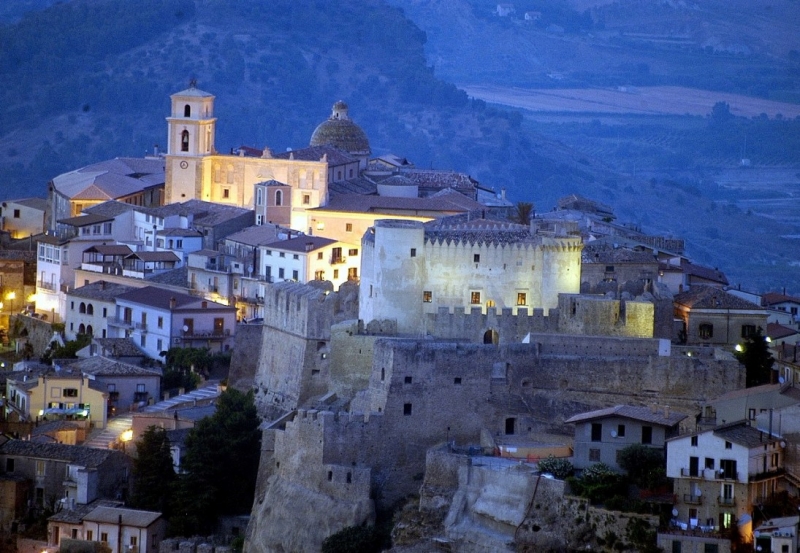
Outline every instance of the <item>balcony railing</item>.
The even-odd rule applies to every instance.
[[[684,494],[683,499],[685,504],[691,504],[700,505],[702,502],[702,496],[698,495],[688,494]]]
[[[39,280],[41,281],[37,281],[37,289],[51,291],[57,291],[58,287],[58,285],[54,283],[50,282],[43,281]]]
[[[701,478],[703,476],[702,475],[698,470],[694,470],[686,468],[681,468],[681,477]]]
[[[208,331],[194,330],[186,331],[181,333],[181,337],[185,339],[223,339],[230,336],[230,329],[224,329],[220,331]]]
[[[680,468],[680,475],[682,477],[695,478],[707,480],[722,480],[733,481],[738,480],[738,473],[733,473],[729,471],[725,472],[720,470],[708,469],[702,469],[694,470],[687,468]]]
[[[718,499],[718,504],[721,506],[734,506],[735,504],[735,499],[732,497],[719,496]]]
[[[113,326],[127,328],[133,328],[133,321],[122,318],[114,317],[107,317],[107,324]]]
[[[346,263],[346,259],[347,260],[345,256],[331,256],[330,261],[330,265],[341,264]]]

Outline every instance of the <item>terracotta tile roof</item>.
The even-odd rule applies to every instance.
[[[458,188],[473,189],[477,187],[479,182],[467,174],[451,171],[428,169],[403,169],[401,173],[421,187],[434,188],[443,188],[447,187]]]
[[[93,342],[99,346],[101,355],[112,357],[128,357],[145,356],[145,354],[134,342],[132,338],[93,338]]]
[[[125,504],[119,501],[107,500],[100,499],[87,504],[76,504],[73,508],[67,509],[63,509],[49,518],[48,521],[65,523],[77,525],[81,524],[84,516],[93,510],[97,507],[102,505],[114,507],[121,507]]]
[[[196,308],[200,308],[202,302],[205,302],[208,310],[226,310],[235,308],[186,294],[153,286],[147,286],[142,288],[137,288],[118,296],[118,300],[128,301],[160,309],[169,310],[173,310],[170,306],[173,299],[175,300],[175,309]]]
[[[280,251],[303,252],[314,251],[336,243],[336,240],[315,236],[304,235],[285,240],[278,240],[265,245],[264,248]]]
[[[622,405],[618,405],[613,407],[592,411],[575,415],[564,422],[569,423],[575,423],[611,417],[622,417],[657,425],[668,427],[674,426],[687,417],[687,415],[671,411],[665,413],[664,408],[658,408],[654,410],[649,407]]]
[[[455,191],[451,191],[450,193],[422,198],[386,197],[380,196],[352,194],[342,194],[332,197],[327,206],[316,209],[320,210],[363,213],[374,213],[415,214],[419,212],[463,213],[481,208],[481,204]]]
[[[86,374],[100,376],[161,376],[163,372],[159,369],[153,369],[141,367],[127,363],[123,363],[103,356],[94,356],[78,361],[70,366]]]
[[[112,282],[98,281],[74,289],[67,293],[68,296],[105,301],[112,301],[119,295],[130,290],[134,289],[134,287]]]
[[[152,186],[163,185],[165,181],[165,161],[160,158],[116,158],[87,166],[58,176],[53,179],[54,186],[60,193],[70,198],[76,199],[109,200],[134,194]]]
[[[770,339],[775,340],[798,334],[798,330],[776,323],[768,323],[767,326],[766,334]]]
[[[88,214],[59,220],[57,222],[77,227],[81,227],[93,224],[97,224],[110,221],[113,221],[113,217],[97,214]]]
[[[373,195],[377,194],[377,186],[375,182],[365,177],[359,177],[351,179],[329,183],[328,188],[330,200],[341,194],[350,194]]]
[[[114,200],[110,200],[84,209],[84,213],[89,214],[107,216],[112,218],[122,213],[135,210],[146,212],[148,208],[137,206],[123,202]]]
[[[34,209],[37,209],[43,211],[47,210],[48,206],[48,201],[44,198],[22,198],[24,199],[8,200],[9,203],[13,203]]]
[[[99,449],[73,445],[61,444],[43,444],[20,440],[10,440],[0,446],[0,455],[7,455],[64,461],[90,468],[97,467],[113,456],[124,458],[125,454],[120,451],[105,449]]]
[[[771,437],[755,428],[750,426],[744,421],[741,421],[716,427],[712,430],[714,435],[736,444],[741,445],[749,449],[760,447],[779,440],[779,438]]]
[[[279,238],[279,232],[288,233],[293,231],[281,227],[277,225],[266,224],[259,226],[252,226],[230,235],[225,238],[225,242],[234,242],[250,246],[258,246],[272,242]]]
[[[764,308],[727,292],[717,287],[702,285],[693,285],[689,290],[678,294],[674,298],[674,303],[694,309],[723,309],[764,311]]]
[[[785,303],[796,303],[800,304],[800,297],[796,297],[780,293],[773,292],[769,292],[762,295],[762,305],[767,306],[771,306],[776,304]]]
[[[781,385],[779,384],[767,384],[749,388],[744,388],[728,392],[720,396],[709,402],[712,405],[717,403],[739,398],[752,396],[767,393],[776,393],[780,391]]]
[[[117,524],[121,520],[122,525],[142,528],[146,528],[157,520],[163,515],[159,512],[145,511],[126,508],[103,506],[98,506],[83,517],[83,521],[90,522]]]
[[[681,264],[684,274],[710,281],[719,283],[723,285],[728,285],[728,278],[722,272],[717,269],[691,263],[687,260],[682,260],[682,264]]]
[[[584,246],[582,253],[582,263],[589,263],[607,264],[612,263],[646,263],[657,264],[658,260],[653,253],[652,250],[646,251],[637,250],[626,247],[622,247],[616,248],[607,244],[595,244],[591,241]]]
[[[146,278],[147,283],[160,284],[183,288],[186,288],[188,284],[188,267],[184,265],[184,266],[174,269],[151,275]]]
[[[102,255],[108,255],[125,256],[134,252],[128,245],[110,244],[112,245],[95,245],[86,249],[83,253],[91,252],[94,253],[98,253]]]
[[[330,145],[320,145],[318,146],[311,146],[296,150],[274,154],[273,158],[280,159],[291,159],[305,161],[321,161],[325,155],[329,166],[335,166],[359,162],[358,158],[342,150]]]
[[[177,262],[181,259],[172,251],[137,251],[125,256],[125,259],[138,259],[145,262],[168,261]]]

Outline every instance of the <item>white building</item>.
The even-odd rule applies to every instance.
[[[130,291],[134,287],[103,281],[101,280],[72,290],[66,294],[67,300],[67,308],[63,315],[65,326],[65,332],[67,340],[73,340],[80,334],[86,334],[103,338],[107,338],[107,317],[115,312],[115,298],[120,294]]]
[[[63,539],[75,539],[102,543],[108,547],[112,553],[146,553],[150,551],[157,551],[160,543],[166,536],[167,522],[159,512],[144,511],[112,506],[100,505],[83,515],[68,511],[55,515],[48,520],[48,544],[53,545],[60,545]]]
[[[752,526],[753,506],[762,503],[782,488],[784,479],[784,442],[779,438],[760,431],[743,421],[718,426],[713,429],[681,436],[667,441],[667,476],[674,480],[675,503],[671,531],[659,534],[658,545],[670,551],[671,542],[689,540],[688,532],[699,530],[707,534],[709,543],[715,543],[727,537],[724,533],[731,528],[737,528],[746,541],[752,540]]]
[[[109,334],[112,338],[130,337],[146,354],[155,359],[159,359],[162,352],[172,347],[207,347],[214,351],[227,351],[233,344],[236,321],[236,308],[189,295],[151,286],[146,286],[118,295],[116,299],[115,313],[108,318]]]
[[[313,280],[324,280],[332,282],[335,290],[346,281],[358,281],[361,257],[359,256],[360,246],[322,237],[301,235],[290,239],[276,241],[259,247],[263,273],[268,282],[276,282],[291,280],[303,283]]]
[[[575,226],[567,222],[550,222],[536,219],[531,226],[481,218],[481,214],[466,214],[423,223],[405,220],[378,220],[362,241],[362,254],[359,318],[367,323],[373,320],[395,319],[399,332],[421,332],[424,328],[423,314],[437,313],[440,308],[478,309],[484,314],[488,308],[511,308],[515,314],[519,308],[547,310],[558,307],[558,293],[579,293],[582,243]]]

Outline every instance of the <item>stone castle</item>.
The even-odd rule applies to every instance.
[[[383,319],[364,322],[356,298],[364,296],[355,284],[335,292],[296,283],[272,284],[267,294],[261,352],[253,383],[260,412],[272,422],[265,432],[260,481],[248,531],[247,551],[317,551],[324,538],[342,528],[372,521],[375,512],[419,491],[428,449],[440,443],[477,444],[509,437],[568,436],[571,430],[563,421],[576,413],[625,402],[644,405],[656,402],[692,414],[704,400],[743,386],[743,374],[734,358],[709,351],[688,356],[665,339],[653,338],[655,300],[652,296],[623,300],[563,293],[545,316],[543,309],[486,308],[438,307],[437,312],[423,313],[413,331],[402,332],[400,321]]]

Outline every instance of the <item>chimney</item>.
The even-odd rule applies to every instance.
[[[650,407],[651,411],[652,414],[656,414],[658,411],[658,406],[656,403],[652,403]]]
[[[670,413],[670,409],[669,405],[665,405],[664,408],[664,418],[669,419]]]
[[[176,308],[176,304],[177,304],[176,298],[172,297],[170,300],[169,305],[169,307],[171,310]]]

